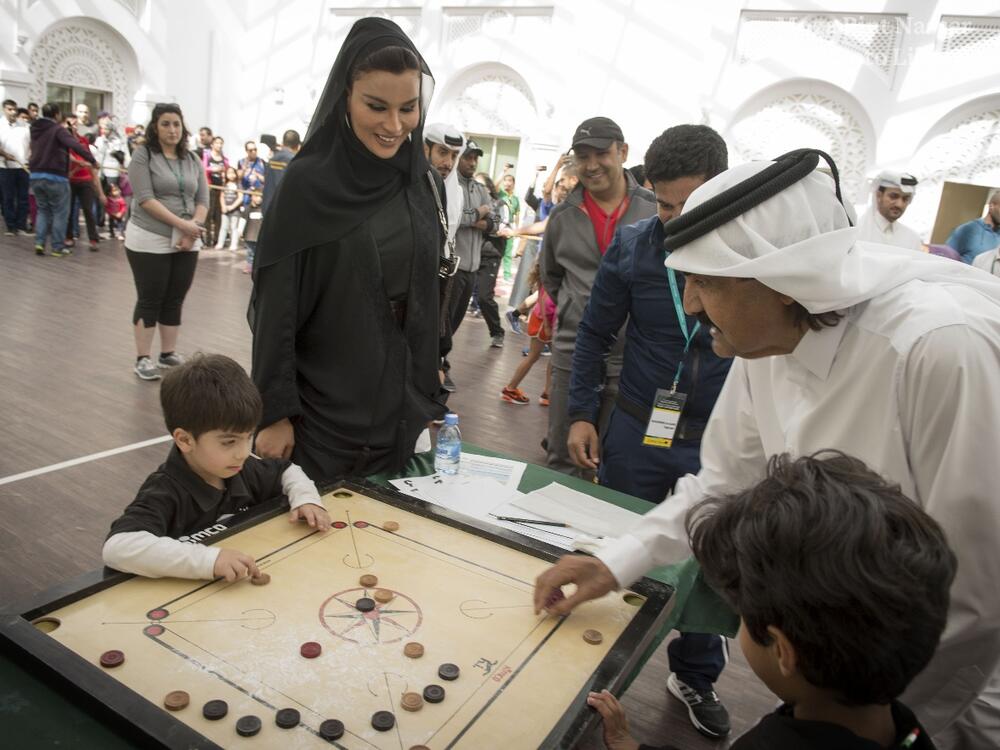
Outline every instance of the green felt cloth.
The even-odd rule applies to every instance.
[[[699,565],[692,557],[680,563],[655,569],[646,573],[649,578],[668,584],[676,590],[667,623],[654,647],[674,628],[682,632],[715,633],[734,638],[739,625],[738,617],[702,579]],[[644,514],[654,507],[652,503],[573,477],[529,463],[518,488],[522,492],[530,492],[555,482],[638,513]],[[374,475],[368,478],[371,482],[386,485],[389,479],[430,475],[433,471],[433,451],[413,456],[403,471],[396,475]],[[463,451],[476,454],[504,458],[510,457],[464,442]]]

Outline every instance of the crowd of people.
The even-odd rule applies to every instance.
[[[544,447],[550,467],[659,504],[632,533],[602,543],[594,555],[568,555],[537,579],[535,607],[559,615],[694,552],[707,582],[743,620],[739,638],[752,668],[785,703],[732,747],[987,747],[1000,743],[1000,560],[991,434],[1000,424],[990,381],[1000,359],[1000,190],[990,195],[985,215],[956,227],[944,248],[926,248],[902,221],[919,183],[910,173],[882,171],[873,182],[870,207],[859,220],[842,198],[836,164],[810,148],[730,168],[725,141],[706,124],[666,128],[631,169],[627,136],[610,117],[588,117],[569,134],[571,147],[518,198],[511,163],[495,176],[479,170],[484,149],[452,123],[425,123],[432,73],[411,40],[389,20],[363,19],[347,35],[304,139],[290,129],[268,161],[249,140],[234,165],[210,127],[191,135],[176,104],[157,105],[147,126],[120,136],[112,117],[66,116],[47,103],[37,118],[5,101],[3,209],[9,233],[26,231],[30,188],[37,208],[35,252],[68,255],[78,202],[93,251],[105,217],[123,236],[138,295],[133,317],[137,376],[148,381],[185,363],[177,348],[183,302],[196,270],[198,248],[247,245],[255,402],[231,424],[170,421],[177,447],[161,472],[192,470],[215,487],[233,475],[198,471],[198,433],[231,426],[272,468],[268,483],[356,475],[400,474],[431,445],[428,428],[443,417],[450,394],[468,386],[449,359],[471,305],[485,321],[491,349],[505,346],[506,330],[529,336],[523,360],[498,396],[511,406],[531,403],[520,385],[541,356],[550,354],[540,405],[549,407]],[[718,739],[730,733],[729,715],[714,687],[727,662],[727,640],[718,632],[683,632],[668,648],[671,672],[666,687],[701,733]],[[166,523],[137,542],[123,522],[112,529],[108,560],[135,572],[164,569],[135,564],[135,556],[153,555],[155,537],[190,532]],[[604,719],[608,747],[634,748],[620,704],[605,691],[589,698]],[[252,574],[253,560],[231,555],[221,569],[204,556],[175,568],[193,576]],[[299,488],[298,502],[321,527],[327,520],[309,487]],[[512,285],[503,316],[495,292],[502,281]],[[157,328],[161,354],[151,356]]]

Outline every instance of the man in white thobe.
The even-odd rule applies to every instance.
[[[944,750],[1000,747],[1000,463],[995,454],[1000,441],[1000,400],[995,397],[1000,369],[1000,281],[967,266],[934,256],[860,241],[825,174],[814,171],[751,209],[672,251],[665,264],[687,275],[683,306],[710,326],[718,352],[738,355],[703,436],[700,473],[680,479],[672,496],[648,513],[632,532],[604,544],[594,558],[570,554],[536,581],[535,606],[564,615],[579,603],[632,583],[651,568],[680,561],[690,554],[684,524],[688,510],[702,498],[740,490],[762,479],[769,456],[786,452],[799,456],[834,448],[858,457],[893,482],[941,524],[960,563],[952,590],[948,624],[934,658],[902,697]],[[772,164],[759,161],[731,169],[699,187],[687,201],[684,214]],[[576,593],[557,603],[556,588],[575,582]]]
[[[919,235],[912,229],[899,221],[909,206],[915,194],[917,181],[914,176],[906,173],[891,171],[882,171],[873,181],[871,205],[858,221],[858,240],[876,242],[912,250],[922,251],[923,245]]]

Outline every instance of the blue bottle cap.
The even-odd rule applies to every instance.
[[[447,413],[445,416],[445,425],[457,425],[459,420],[458,414],[453,413]]]

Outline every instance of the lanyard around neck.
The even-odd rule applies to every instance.
[[[177,167],[176,171],[168,158],[165,155],[161,154],[167,163],[168,167],[177,180],[183,207],[183,218],[188,218],[192,215],[189,210],[186,196],[184,179],[183,174],[183,169],[180,160],[180,155],[177,156]]]
[[[685,346],[673,383],[671,392],[676,393],[684,365],[685,360],[691,344],[700,327],[700,321],[696,322],[693,328],[689,333],[686,319],[674,269],[667,268],[668,276],[672,296],[681,331],[685,340]]]

